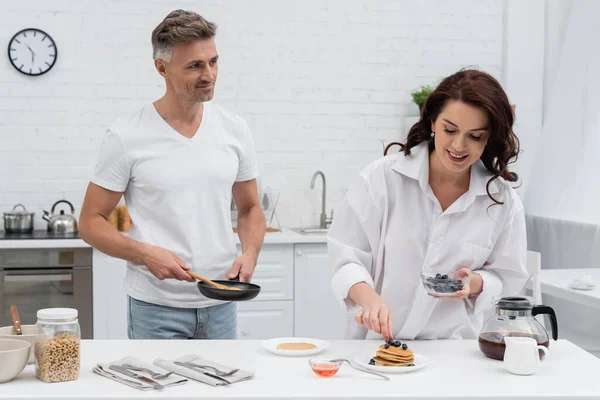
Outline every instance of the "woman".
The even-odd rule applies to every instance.
[[[517,181],[517,175],[508,169],[509,163],[519,155],[519,141],[512,130],[513,114],[506,94],[498,82],[488,74],[474,70],[464,70],[444,79],[426,100],[420,120],[410,130],[401,152],[381,158],[366,168],[344,198],[329,232],[328,241],[330,263],[333,268],[332,287],[336,297],[350,309],[360,307],[349,327],[348,337],[353,339],[368,338],[429,339],[476,338],[482,326],[484,311],[491,309],[494,296],[520,293],[527,279],[525,218],[522,204],[509,182]],[[421,270],[463,278],[465,283],[455,296],[437,297],[429,296],[421,281]]]

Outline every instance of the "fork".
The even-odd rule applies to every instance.
[[[206,369],[210,369],[214,371],[215,371],[215,375],[222,377],[225,377],[230,376],[234,374],[240,370],[241,369],[234,369],[228,372],[223,371],[215,367],[208,365],[203,365],[194,363],[190,361],[188,361],[183,363],[197,368]]]
[[[164,374],[158,373],[149,369],[143,367],[139,367],[131,364],[126,363],[121,365],[124,368],[134,371],[142,372],[146,372],[150,374],[152,379],[156,379],[158,380],[167,378],[169,376],[175,372],[173,371]]]
[[[218,380],[219,381],[223,384],[228,385],[232,383],[223,377],[215,374],[210,373],[205,370],[204,369],[193,366],[185,362],[175,361],[174,360],[174,364],[177,365],[182,366],[196,372],[200,373]]]

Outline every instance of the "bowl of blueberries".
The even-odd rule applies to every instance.
[[[451,279],[448,275],[439,273],[435,274],[429,274],[421,271],[421,278],[423,285],[429,294],[436,296],[456,296],[456,292],[461,291],[467,279]]]

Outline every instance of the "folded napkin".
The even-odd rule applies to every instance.
[[[226,373],[232,371],[234,368],[211,361],[194,354],[190,354],[178,358],[171,361],[160,358],[154,359],[154,365],[159,367],[168,371],[172,371],[176,374],[208,384],[212,386],[222,386],[254,378],[254,373],[247,371],[241,369],[233,374],[228,376],[223,376],[219,379],[214,376],[219,375],[213,370],[209,368],[190,368],[181,365],[177,365],[176,362],[191,362],[198,365],[210,366],[216,368],[221,371]]]
[[[133,357],[127,357],[105,364],[99,363],[93,368],[93,372],[140,390],[155,390],[152,384],[127,375],[115,370],[109,369],[110,365],[117,365],[130,364],[134,366],[148,369],[157,373],[164,374],[170,372],[153,365]],[[146,371],[130,371],[139,375],[152,379],[166,388],[172,386],[181,385],[187,383],[188,379],[176,375],[176,372],[168,377],[161,379],[154,379],[150,373]]]

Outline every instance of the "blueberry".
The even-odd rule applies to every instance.
[[[402,343],[402,348],[403,350],[407,350],[408,348],[407,344],[405,342],[403,345]]]
[[[443,279],[448,279],[448,275],[445,275],[445,274],[440,277]]]
[[[413,367],[416,365],[413,363],[406,365],[409,367]]]
[[[375,365],[375,361],[372,357],[369,362],[369,365]]]
[[[390,340],[386,343],[388,344],[392,346],[393,346],[393,345],[395,341],[394,339],[388,339]]]
[[[385,349],[388,349],[390,346],[387,342],[384,346]]]
[[[436,278],[439,279],[443,276],[442,275],[438,273],[437,275],[436,273]]]

